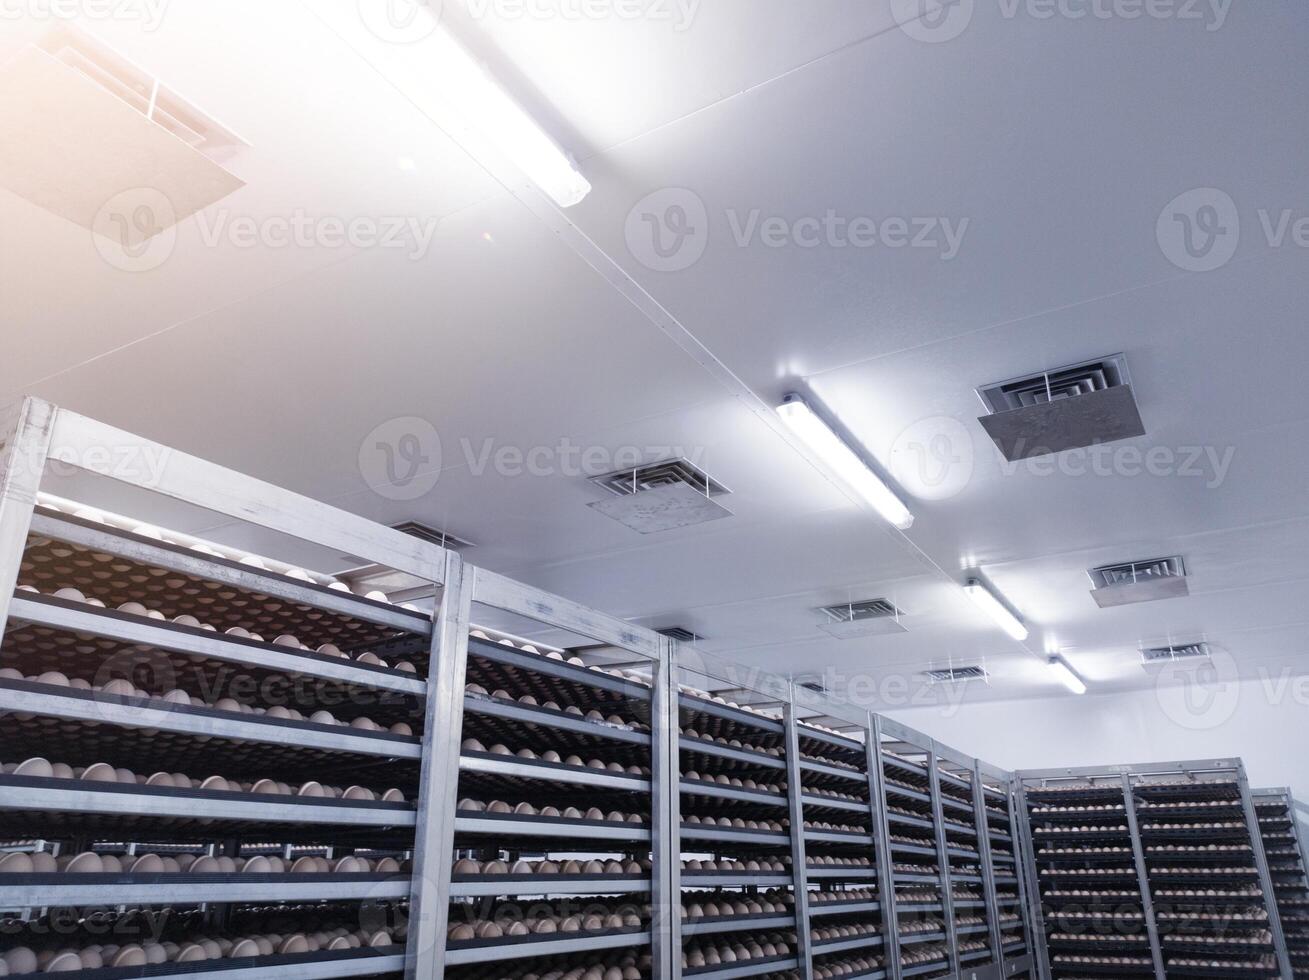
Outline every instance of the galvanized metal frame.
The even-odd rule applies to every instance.
[[[806,851],[802,781],[797,723],[793,704],[788,704],[783,708],[784,748],[787,771],[788,808],[790,828],[794,906],[796,923],[796,953],[802,980],[811,980],[813,973],[812,939],[810,933],[808,905]]]
[[[1126,815],[1145,921],[1152,959],[1157,977],[1165,978],[1163,955],[1154,907],[1152,890],[1149,882],[1136,811],[1135,795],[1130,774],[1125,772],[1120,776]]]
[[[1288,946],[1282,926],[1275,889],[1266,854],[1248,779],[1243,763],[1237,762],[1237,779],[1241,794],[1242,808],[1258,872],[1261,887],[1264,893],[1269,925],[1280,970],[1284,976],[1293,976]]]
[[[972,772],[973,788],[974,818],[978,836],[978,849],[983,878],[983,893],[987,911],[989,934],[992,946],[993,961],[1003,965],[1004,955],[999,919],[1000,908],[997,894],[991,846],[991,836],[989,816],[987,810],[981,760],[975,760]]]
[[[680,903],[679,669],[685,668],[725,682],[756,705],[783,708],[777,728],[785,739],[798,965],[804,978],[812,975],[799,722],[826,721],[863,734],[868,764],[869,807],[888,979],[902,980],[893,859],[886,809],[884,739],[901,739],[926,750],[950,966],[958,973],[958,947],[937,760],[943,757],[973,773],[974,809],[986,807],[977,761],[906,727],[793,684],[790,680],[710,655],[653,632],[462,561],[457,554],[313,500],[29,397],[0,415],[0,628],[6,621],[28,532],[55,532],[88,547],[428,636],[431,654],[428,679],[394,678],[343,665],[288,661],[277,666],[422,695],[427,722],[423,742],[411,752],[397,741],[332,732],[339,746],[423,759],[417,811],[391,816],[383,810],[360,810],[348,823],[379,826],[384,819],[415,825],[414,872],[409,882],[382,890],[410,900],[410,927],[403,972],[411,980],[440,980],[447,963],[482,961],[487,954],[446,956],[445,942],[456,814],[469,627],[475,603],[597,640],[651,664],[651,827],[644,835],[618,827],[596,837],[650,843],[654,870],[650,884],[654,919],[649,936],[655,977],[680,980],[682,930]],[[42,475],[54,460],[275,532],[308,541],[416,576],[441,592],[432,620],[401,609],[380,607],[252,569],[248,570],[33,512]],[[201,649],[157,626],[101,622],[20,597],[25,615],[74,627],[248,664],[254,655],[215,640]],[[183,711],[146,719],[158,728],[298,744],[292,731],[272,731],[252,720],[191,718]],[[234,799],[230,804],[201,804],[189,813],[239,818],[252,813],[289,816],[308,812],[272,801],[245,804]],[[78,715],[74,701],[19,690],[2,692],[10,709]],[[115,804],[97,794],[73,794],[67,807],[78,812],[113,812]],[[123,468],[114,461],[151,451],[166,461],[161,470]],[[993,878],[987,892],[989,922],[999,923]],[[285,976],[343,976],[317,966]],[[979,826],[979,855],[989,844],[989,822]],[[99,721],[114,722],[116,707],[100,705]],[[595,683],[621,690],[624,682],[600,675]],[[307,820],[328,822],[330,807],[322,806]],[[50,801],[30,793],[22,798],[34,807]],[[611,946],[645,942],[643,932]],[[983,860],[984,880],[992,877],[991,861]],[[547,673],[557,665],[542,659],[538,668]],[[1011,825],[1018,854],[1019,821]],[[125,707],[140,725],[140,708]]]
[[[1045,933],[1045,919],[1041,895],[1041,883],[1035,860],[1035,851],[1031,826],[1028,816],[1028,804],[1025,780],[1016,777],[1014,786],[1017,808],[1021,814],[1021,819],[1011,822],[1011,832],[1015,839],[1015,853],[1021,853],[1021,861],[1024,871],[1020,878],[1026,878],[1030,886],[1026,890],[1026,906],[1029,923],[1028,936],[1029,950],[1033,956],[1040,980],[1047,980],[1052,976]]]
[[[1025,838],[1020,829],[1026,820],[1019,820],[1017,794],[1019,784],[1009,772],[1006,776],[1006,807],[1009,817],[1009,832],[1011,848],[1015,859],[1014,870],[1017,900],[1014,907],[1022,925],[1022,932],[1024,939],[1024,951],[1011,964],[1009,955],[1002,950],[1003,962],[1006,977],[1034,961],[1034,930],[1036,926],[1028,902],[1028,896],[1034,889],[1039,897],[1039,889],[1028,875],[1028,860]]]

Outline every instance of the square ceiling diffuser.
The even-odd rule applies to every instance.
[[[242,181],[216,162],[216,158],[245,144],[241,140],[183,100],[142,69],[82,32],[59,26],[0,65],[0,161],[0,185],[40,207],[94,232],[111,233],[125,246],[139,244],[244,186]],[[115,201],[124,206],[118,221],[106,221],[106,210],[116,207]],[[149,203],[150,214],[143,217],[131,202]]]

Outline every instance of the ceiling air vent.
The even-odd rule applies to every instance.
[[[243,141],[164,85],[160,80],[89,35],[68,26],[59,25],[0,64],[0,130],[7,138],[0,160],[0,185],[39,207],[91,231],[127,251],[131,262],[141,257],[137,247],[242,187],[243,181],[222,167],[221,158],[245,145]]]
[[[924,675],[934,683],[959,683],[977,680],[987,680],[989,675],[981,665],[971,665],[967,666],[925,670]]]
[[[417,521],[406,521],[392,525],[394,529],[453,551],[461,551],[474,547],[473,543],[442,530],[437,529]]]
[[[1145,433],[1129,379],[1125,355],[1117,355],[1067,366],[982,387],[976,391],[990,414],[978,419],[1007,460],[1014,461],[1139,436]]]
[[[655,632],[680,642],[687,643],[691,643],[703,637],[681,626],[674,626],[656,629]]]
[[[1183,661],[1197,661],[1211,659],[1211,654],[1207,644],[1200,642],[1195,643],[1147,648],[1141,650],[1142,665],[1147,666],[1164,666]]]
[[[1189,592],[1184,561],[1180,556],[1169,557],[1102,566],[1089,570],[1088,574],[1094,586],[1091,595],[1101,608],[1187,596]]]
[[[906,632],[906,628],[899,622],[903,613],[893,603],[884,598],[880,598],[822,606],[819,610],[826,618],[820,625],[820,629],[839,639],[846,639]]]
[[[821,695],[826,695],[828,691],[827,683],[825,677],[808,677],[804,679],[797,679],[795,683],[797,686]]]
[[[412,601],[429,597],[435,594],[435,588],[432,583],[409,573],[396,570],[380,564],[369,564],[336,573],[336,577],[348,585],[359,595],[375,589],[386,593],[393,602]],[[416,521],[406,521],[391,526],[396,530],[451,550],[458,551],[475,547],[471,542]],[[359,560],[353,556],[344,556],[349,560]]]
[[[591,482],[606,491],[611,497],[588,504],[592,509],[641,533],[651,533],[696,525],[731,516],[732,512],[713,499],[731,492],[686,459],[677,458],[590,478]]]
[[[684,459],[674,459],[591,478],[591,482],[618,496],[626,496],[661,487],[683,485],[690,487],[702,494],[712,497],[727,493],[726,489],[693,464]]]

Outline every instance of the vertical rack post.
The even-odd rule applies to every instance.
[[[1122,773],[1121,780],[1125,811],[1128,823],[1133,853],[1133,860],[1137,871],[1138,883],[1142,899],[1142,904],[1156,977],[1162,980],[1165,976],[1160,940],[1155,916],[1152,893],[1148,875],[1135,807],[1135,797],[1130,774]]]
[[[946,948],[948,968],[951,974],[957,974],[959,970],[957,935],[953,903],[953,884],[950,867],[941,793],[936,743],[933,739],[927,751],[928,783],[935,830],[940,879],[940,890],[946,939]]]
[[[1047,980],[1052,975],[1045,933],[1045,918],[1043,914],[1040,879],[1035,860],[1035,850],[1025,784],[1021,777],[1015,777],[1016,786],[1015,791],[1017,808],[1021,811],[1021,820],[1011,820],[1011,829],[1017,854],[1021,853],[1024,874],[1019,875],[1022,890],[1022,878],[1026,877],[1031,886],[1027,892],[1028,944],[1036,959],[1040,980]]]
[[[1040,892],[1031,857],[1026,846],[1026,832],[1019,829],[1026,827],[1026,820],[1019,821],[1018,801],[1021,784],[1011,772],[1006,777],[1004,790],[1010,830],[1011,846],[1015,860],[1014,875],[1016,882],[1016,898],[1015,911],[1021,923],[1027,957],[1031,962],[1035,955],[1036,922],[1033,918],[1028,899],[1030,887],[1039,898]],[[1027,815],[1023,806],[1023,817]]]
[[[406,947],[405,980],[441,980],[444,975],[445,948],[449,911],[449,884],[452,871],[463,712],[469,624],[476,570],[465,566],[457,552],[445,552],[444,584],[432,634],[425,718],[423,763],[420,781],[410,908],[410,928]]]
[[[804,827],[803,794],[799,756],[798,732],[792,692],[785,705],[783,719],[792,856],[793,887],[796,928],[796,953],[802,980],[812,980],[812,955],[807,890],[807,875]]]
[[[995,879],[991,848],[990,826],[986,806],[985,792],[980,760],[975,760],[972,772],[973,787],[974,817],[978,835],[978,848],[983,880],[983,893],[986,906],[994,962],[1000,965],[1002,974],[1004,957],[999,921],[1000,909]]]
[[[1243,762],[1237,764],[1237,778],[1242,807],[1262,890],[1265,897],[1264,904],[1267,910],[1268,922],[1279,967],[1283,976],[1289,977],[1293,975],[1288,948],[1281,922],[1277,898],[1268,864],[1262,836]]]
[[[672,980],[681,980],[680,852],[680,812],[678,726],[678,693],[676,671],[677,641],[660,636],[658,661],[654,664],[651,713],[652,727],[651,833],[652,891],[652,976]]]
[[[873,842],[883,934],[883,951],[887,978],[899,978],[899,948],[893,871],[890,855],[889,824],[887,818],[881,765],[879,720],[869,712],[865,731],[866,767],[869,786],[870,830]]]
[[[883,920],[886,973],[888,980],[901,980],[902,974],[895,875],[891,855],[889,819],[881,743],[882,739],[882,721],[881,716],[869,713],[869,743],[870,747],[869,777],[874,789],[874,817],[873,826],[879,882],[878,890]]]
[[[48,403],[29,397],[9,406],[0,420],[0,632],[6,624],[39,487],[45,467],[51,440],[53,409]]]

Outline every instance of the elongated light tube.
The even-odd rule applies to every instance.
[[[776,409],[782,419],[835,476],[865,499],[882,517],[901,530],[908,529],[915,518],[905,505],[891,490],[803,399],[796,395],[791,395]]]
[[[970,579],[964,587],[965,592],[974,603],[985,612],[1012,638],[1019,641],[1025,640],[1029,635],[1028,630],[1021,620],[984,584],[976,579]]]
[[[1080,676],[1059,656],[1051,656],[1047,662],[1048,669],[1053,677],[1065,686],[1068,690],[1077,695],[1086,694],[1087,686]]]
[[[473,128],[477,129],[530,179],[562,207],[574,206],[587,196],[592,187],[565,153],[501,86],[484,69],[444,27],[439,27],[432,37],[434,48],[431,61],[434,82]]]

